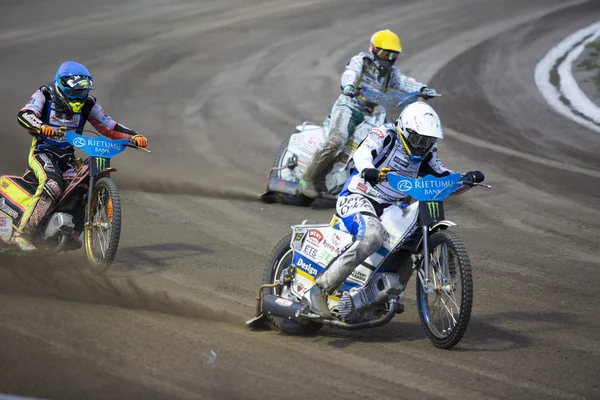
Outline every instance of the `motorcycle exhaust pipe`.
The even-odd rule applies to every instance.
[[[300,317],[306,307],[306,306],[300,303],[274,295],[268,295],[263,298],[262,307],[263,314],[290,320],[300,323],[306,320]]]
[[[325,325],[331,327],[347,330],[357,330],[376,327],[384,325],[391,321],[395,315],[398,308],[398,302],[394,299],[390,299],[390,308],[386,314],[381,317],[377,319],[358,323],[352,324],[337,320],[321,320],[320,322]]]
[[[267,191],[271,191],[273,192],[286,194],[290,195],[295,196],[299,195],[301,191],[297,182],[291,182],[275,177],[269,179],[267,186]]]

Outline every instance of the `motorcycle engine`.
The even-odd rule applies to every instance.
[[[52,215],[49,220],[47,225],[44,231],[44,240],[56,236],[59,232],[68,233],[72,232],[75,227],[73,220],[73,216],[69,214],[61,212],[59,212]]]
[[[381,303],[390,296],[396,296],[401,294],[404,289],[397,273],[379,273],[372,277],[369,284],[359,288],[353,288],[343,294],[338,303],[338,311],[341,318],[351,318],[366,307],[375,303]]]

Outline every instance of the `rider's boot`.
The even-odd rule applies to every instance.
[[[36,235],[40,221],[44,216],[47,211],[52,205],[52,203],[50,199],[43,194],[38,201],[34,203],[33,209],[29,213],[29,220],[22,220],[20,229],[16,232],[11,241],[11,244],[13,244],[20,248],[22,252],[30,253],[38,250],[36,246],[32,242],[33,237]]]
[[[66,246],[68,250],[76,250],[80,249],[83,245],[80,233],[76,231],[73,231],[72,235],[70,235],[67,241]]]
[[[316,188],[315,183],[311,180],[301,179],[300,182],[300,186],[303,194],[308,197],[313,199],[317,197],[318,197],[319,193]]]
[[[309,307],[312,312],[322,317],[327,319],[332,317],[331,313],[328,306],[328,295],[326,291],[319,284],[315,284],[309,291]]]
[[[310,310],[324,318],[329,318],[331,314],[327,306],[327,294],[331,293],[343,283],[357,266],[378,249],[383,243],[382,225],[378,218],[371,216],[361,216],[366,226],[363,237],[353,242],[353,244],[343,252],[321,273],[315,279],[316,285],[312,287],[309,293],[310,301]]]
[[[16,245],[21,251],[26,253],[30,253],[34,252],[38,250],[36,246],[31,242],[30,235],[23,233],[16,233],[11,241],[11,244]]]
[[[300,185],[305,196],[312,198],[316,198],[319,194],[315,186],[315,184],[323,180],[333,165],[337,152],[340,150],[344,143],[343,139],[338,134],[331,134],[321,150],[317,151],[312,158],[309,164],[304,172],[303,177],[300,181]]]

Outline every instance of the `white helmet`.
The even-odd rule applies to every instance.
[[[443,132],[439,117],[433,108],[424,102],[418,101],[405,107],[401,113],[397,121],[398,135],[412,161],[421,161],[429,152],[435,144],[438,139],[443,139]]]

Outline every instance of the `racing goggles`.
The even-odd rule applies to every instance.
[[[412,129],[406,129],[409,134],[406,140],[410,146],[414,149],[422,150],[426,150],[432,147],[435,143],[437,139],[433,137],[431,137],[420,135]]]
[[[395,61],[399,57],[399,53],[395,51],[386,50],[381,48],[373,47],[373,52],[377,58],[384,60]]]
[[[71,77],[66,77],[61,79],[60,86],[61,90],[67,98],[72,99],[83,99],[87,98],[91,89],[93,89],[93,84],[91,80],[87,77],[83,77],[78,79],[74,79]]]
[[[89,94],[89,90],[87,89],[76,89],[64,88],[63,90],[62,88],[64,95],[70,99],[83,99],[87,98]]]

